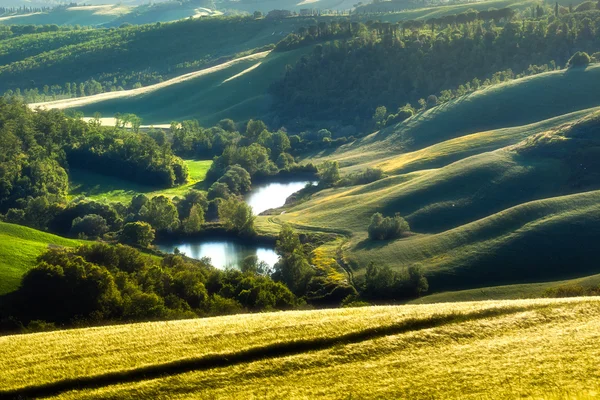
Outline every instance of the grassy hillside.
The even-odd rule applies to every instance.
[[[518,135],[518,130],[526,130],[526,134],[553,126],[572,120],[582,114],[565,115],[600,105],[599,88],[600,64],[595,64],[583,69],[575,69],[550,72],[511,81],[474,92],[418,114],[407,120],[342,147],[324,158],[339,159],[344,165],[361,164],[387,157],[398,157],[399,154],[417,150],[456,138],[465,138],[469,134],[478,133],[481,142],[498,140],[501,145],[499,135]],[[524,125],[537,123],[538,127],[520,127]],[[514,130],[500,131],[497,129],[519,127]],[[490,131],[488,140],[482,138],[486,131]],[[567,99],[567,93],[577,93]],[[476,152],[484,151],[486,147],[480,147]],[[559,119],[551,119],[558,116],[566,116]],[[465,143],[470,148],[473,143]]]
[[[35,265],[36,258],[46,250],[49,245],[66,246],[72,247],[79,245],[81,241],[73,240],[64,238],[22,226],[0,222],[0,294],[4,294],[16,289],[24,273],[30,268]]]
[[[522,284],[506,285],[456,291],[438,293],[422,297],[408,302],[411,304],[428,304],[448,302],[478,301],[489,300],[502,300],[546,297],[552,290],[561,289],[596,288],[600,287],[600,273],[586,277],[567,280]]]
[[[106,24],[133,10],[130,6],[114,5],[83,6],[67,7],[60,7],[49,12],[27,14],[20,16],[15,16],[9,19],[0,20],[0,24],[19,25],[44,25],[48,24],[94,26]]]
[[[505,398],[512,397],[563,398],[567,395],[585,399],[597,390],[598,371],[594,367],[600,359],[595,344],[598,335],[597,314],[600,310],[600,301],[588,298],[563,300],[534,300],[339,309],[248,315],[168,322],[158,322],[4,337],[0,338],[1,394],[27,396],[52,395],[56,398],[200,398],[304,398],[318,396],[324,398],[368,397],[395,398]]]
[[[177,82],[143,94],[90,103],[82,107],[74,107],[86,115],[93,115],[96,111],[106,116],[111,116],[118,112],[133,113],[141,117],[145,124],[158,124],[189,119],[197,119],[205,126],[213,125],[223,118],[230,118],[239,121],[262,116],[268,112],[271,99],[266,93],[271,83],[284,73],[286,65],[293,63],[306,52],[307,47],[284,53],[271,53],[263,59],[253,58],[231,64],[225,68],[215,70],[184,82]]]
[[[446,15],[459,14],[472,9],[478,11],[487,10],[491,8],[501,9],[503,8],[524,9],[541,3],[541,1],[531,0],[492,0],[490,1],[481,1],[464,4],[442,5],[434,7],[420,8],[412,10],[406,10],[402,5],[402,1],[387,1],[376,3],[370,3],[356,8],[357,13],[368,12],[373,12],[377,13],[384,12],[394,12],[391,14],[385,14],[384,21],[413,20],[425,20],[431,18],[438,18]]]
[[[127,203],[134,196],[141,193],[151,197],[158,195],[164,195],[171,198],[175,196],[182,196],[190,189],[199,187],[203,181],[212,162],[211,160],[185,160],[189,173],[189,181],[187,184],[172,188],[164,189],[158,189],[155,187],[146,186],[128,181],[79,169],[72,168],[70,172],[70,192],[72,196],[85,196],[93,199],[115,201]]]
[[[597,108],[573,111],[598,104],[599,98],[583,88],[600,69],[596,66],[584,70],[556,72],[515,81],[472,94],[420,114],[402,123],[345,146],[321,159],[338,159],[348,172],[379,166],[391,176],[370,184],[330,189],[319,192],[308,201],[287,209],[285,214],[260,218],[259,227],[264,231],[275,231],[281,222],[289,222],[300,229],[334,231],[350,239],[340,248],[355,276],[360,278],[369,262],[399,268],[420,263],[426,272],[432,292],[573,278],[598,273],[600,258],[594,251],[594,242],[600,231],[600,174],[596,156],[599,144]],[[389,241],[372,241],[367,238],[367,229],[371,215],[377,211],[390,216],[398,212],[410,222],[413,236]],[[562,95],[574,86],[581,95],[572,102],[561,101]]]
[[[0,41],[0,58],[4,65],[0,65],[0,91],[31,88],[32,80],[41,92],[43,85],[63,85],[69,81],[78,83],[93,79],[104,84],[113,81],[118,85],[129,89],[136,81],[145,86],[228,60],[235,55],[278,42],[289,33],[308,23],[306,18],[296,18],[281,20],[234,17],[187,20],[175,23],[143,25],[117,29],[94,29],[85,34],[64,31],[22,35]]]

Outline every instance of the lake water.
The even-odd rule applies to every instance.
[[[182,253],[189,257],[197,259],[207,257],[211,259],[211,264],[219,269],[232,268],[239,268],[244,258],[250,255],[256,255],[260,261],[264,261],[272,267],[279,259],[273,248],[263,245],[254,245],[238,240],[230,238],[218,239],[186,239],[176,242],[157,244],[158,249],[164,252],[171,253],[177,248]],[[259,214],[269,209],[283,206],[288,197],[306,186],[309,181],[296,181],[294,182],[273,182],[255,185],[245,198],[246,202],[252,207],[254,214]]]
[[[209,239],[195,240],[187,240],[179,242],[158,245],[159,250],[172,254],[176,247],[182,253],[191,258],[200,259],[206,257],[210,258],[213,266],[220,269],[231,268],[239,268],[245,257],[252,255],[256,255],[260,261],[263,261],[272,267],[278,260],[278,256],[273,249],[262,245],[253,245],[237,241],[233,239],[221,239],[213,240]]]
[[[309,181],[286,182],[288,183],[278,182],[273,182],[255,185],[254,184],[251,191],[245,197],[246,202],[252,207],[254,214],[257,215],[269,209],[280,207],[284,205],[286,200],[289,196],[305,187],[309,183],[314,183]]]

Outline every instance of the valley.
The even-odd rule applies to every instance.
[[[0,370],[0,398],[115,399],[292,398],[588,399],[598,396],[598,317],[600,310],[600,258],[596,249],[600,228],[600,2],[583,0],[568,4],[535,0],[427,1],[398,0],[349,3],[345,1],[184,1],[25,5],[16,1],[0,8]]]

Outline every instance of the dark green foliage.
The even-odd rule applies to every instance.
[[[180,219],[183,219],[188,217],[193,206],[199,206],[203,212],[206,212],[208,207],[208,200],[204,192],[198,190],[192,189],[185,194],[183,199],[179,199],[177,203],[177,208]],[[134,212],[139,212],[140,207]],[[132,201],[132,206],[134,201],[135,197]]]
[[[569,60],[567,65],[569,68],[578,67],[584,67],[588,65],[591,61],[590,56],[585,52],[576,52]]]
[[[128,89],[137,84],[144,86],[162,81],[166,78],[227,60],[235,53],[270,44],[274,38],[264,38],[258,42],[250,40],[240,44],[240,35],[247,38],[254,37],[264,30],[277,29],[279,25],[276,21],[235,16],[184,20],[172,23],[139,25],[120,29],[66,30],[24,35],[14,38],[3,44],[0,54],[0,64],[5,65],[0,72],[0,94],[9,89],[34,87],[41,92],[44,85],[52,87],[60,84],[65,92],[65,82],[72,82],[70,92],[78,93],[76,87],[84,82],[94,80],[106,91],[122,88]],[[34,32],[40,28],[32,27]],[[13,31],[19,28],[11,27]]]
[[[386,176],[382,170],[377,168],[367,168],[365,171],[357,173],[350,174],[346,176],[337,182],[337,186],[345,186],[362,185],[374,182],[383,178]]]
[[[144,206],[142,206],[139,212],[139,219],[148,223],[157,231],[172,231],[178,228],[179,224],[179,217],[177,209],[171,200],[163,195],[152,197]]]
[[[26,274],[18,291],[14,293],[6,316],[12,316],[14,321],[28,322],[39,320],[60,324],[91,322],[186,317],[228,313],[232,311],[283,309],[294,307],[297,303],[295,296],[283,285],[253,272],[227,271],[216,270],[201,261],[188,261],[179,256],[170,255],[161,260],[147,256],[129,247],[95,244],[74,250],[52,249],[40,256],[38,265]]]
[[[416,266],[412,266],[399,272],[394,271],[387,266],[381,267],[377,267],[371,262],[366,269],[364,287],[360,295],[368,300],[375,301],[400,300],[418,297],[428,291],[428,283],[420,267]]]
[[[326,161],[321,165],[319,167],[319,176],[321,185],[327,187],[335,185],[340,179],[339,167],[339,163],[336,161]]]
[[[218,213],[219,219],[223,224],[227,230],[235,232],[242,235],[251,236],[256,233],[254,225],[255,217],[250,206],[243,201],[233,196],[219,204],[218,209]]]
[[[407,102],[416,105],[420,98],[428,108],[442,100],[440,93],[457,87],[476,78],[481,82],[493,78],[494,73],[510,69],[519,73],[527,71],[530,65],[545,65],[553,61],[557,65],[565,65],[569,56],[577,50],[593,52],[600,48],[600,37],[595,33],[599,26],[600,14],[591,11],[524,22],[507,22],[510,17],[508,12],[500,17],[489,17],[487,13],[501,15],[503,10],[495,10],[467,16],[449,16],[435,22],[441,29],[433,34],[422,31],[422,25],[416,21],[404,21],[400,30],[393,24],[374,22],[357,28],[358,34],[348,40],[325,43],[306,56],[302,57],[294,67],[287,70],[284,78],[271,88],[276,98],[274,108],[283,121],[309,125],[319,121],[338,121],[344,124],[354,124],[360,129],[372,129],[373,125],[382,127],[385,122],[382,106],[388,109],[396,109]],[[485,21],[495,19],[504,23],[502,28]],[[403,113],[397,121],[409,116]]]
[[[368,227],[368,232],[370,240],[387,240],[401,237],[402,235],[410,230],[408,222],[401,217],[398,213],[393,217],[383,217],[381,213],[375,213],[371,218],[370,224]]]
[[[284,283],[294,293],[299,296],[303,295],[307,292],[308,285],[315,273],[314,269],[309,263],[306,254],[297,234],[294,231],[290,225],[286,224],[282,226],[276,245],[276,252],[281,257],[274,267],[273,279]]]
[[[49,224],[49,228],[54,232],[61,234],[67,234],[75,225],[75,220],[84,218],[88,215],[96,215],[104,219],[108,229],[112,231],[120,230],[122,223],[121,217],[113,205],[86,199],[76,199],[70,203],[63,209],[59,211]]]
[[[103,128],[94,122],[88,123],[76,118],[70,118],[58,111],[32,111],[17,101],[0,98],[0,212],[6,212],[11,208],[24,210],[11,212],[11,219],[21,218],[20,222],[43,230],[58,211],[49,209],[56,205],[66,202],[68,190],[67,164],[143,183],[161,186],[171,186],[185,182],[187,178],[187,168],[181,159],[173,155],[167,142],[161,147],[149,136],[110,128]],[[108,216],[104,206],[84,207],[80,206],[66,208],[67,216],[59,212],[57,221],[52,222],[57,232],[65,235],[71,228],[73,219],[90,214],[97,214],[104,217],[112,230],[120,228],[114,216]]]
[[[229,192],[236,195],[242,195],[246,193],[250,190],[251,186],[251,178],[249,173],[243,168],[238,165],[234,165],[228,167],[224,175],[219,178],[215,184],[223,184],[227,186]]]
[[[193,205],[189,213],[188,217],[181,220],[181,227],[184,233],[196,233],[200,231],[205,221],[204,210],[200,205]]]
[[[119,236],[119,240],[123,243],[129,244],[142,247],[148,247],[153,241],[155,237],[155,232],[151,225],[145,222],[136,222],[126,223],[121,231]]]
[[[209,182],[213,182],[220,178],[227,170],[229,166],[237,164],[247,171],[251,177],[258,176],[270,176],[278,173],[278,168],[270,158],[269,151],[264,147],[257,143],[253,143],[248,146],[238,147],[231,146],[226,148],[222,155],[215,158],[207,174],[206,179]]]
[[[264,261],[260,261],[256,255],[250,255],[245,258],[242,262],[241,267],[240,265],[240,270],[245,273],[249,273],[261,275],[269,275],[273,272],[268,264]]]
[[[102,235],[110,230],[105,219],[97,214],[87,214],[83,218],[79,217],[75,218],[72,223],[71,234],[76,236],[80,236],[90,238],[94,238],[102,236]]]

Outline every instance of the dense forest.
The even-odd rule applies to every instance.
[[[400,25],[372,22],[365,25],[333,24],[318,30],[332,31],[337,36],[339,30],[347,29],[352,30],[353,39],[335,41],[316,46],[313,51],[288,70],[283,80],[273,85],[272,92],[278,98],[274,103],[277,112],[284,120],[306,125],[318,121],[334,120],[364,128],[380,105],[392,111],[409,104],[418,109],[437,104],[439,96],[447,100],[451,95],[450,91],[468,85],[467,90],[505,79],[495,72],[505,71],[508,75],[533,73],[564,67],[571,56],[578,51],[585,51],[592,55],[600,50],[600,40],[596,33],[600,28],[600,11],[564,13],[557,6],[555,15],[520,21],[509,21],[511,13],[490,18],[488,14],[475,12],[424,21],[408,21]],[[311,35],[311,28],[295,34],[293,38],[299,40]],[[504,25],[499,28],[493,20]]]

